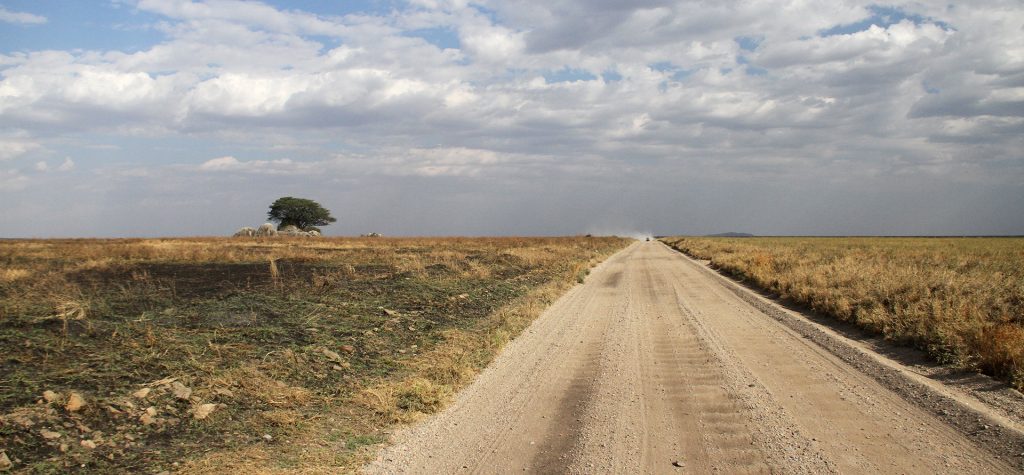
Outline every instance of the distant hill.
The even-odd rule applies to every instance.
[[[711,234],[706,237],[754,237],[754,234],[735,232],[724,232],[726,233]]]

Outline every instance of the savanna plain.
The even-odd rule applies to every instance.
[[[1024,238],[709,238],[678,237],[664,239],[667,244],[695,258],[707,260],[712,267],[793,304],[801,305],[840,321],[853,323],[894,343],[920,348],[939,361],[967,369],[976,369],[1011,383],[1018,389],[1024,388]]]
[[[182,473],[495,472],[769,472],[804,473],[849,472],[1015,471],[1023,467],[1020,390],[1024,383],[1024,238],[726,238],[672,237],[650,242],[613,237],[511,238],[275,238],[220,239],[0,240],[0,447],[8,469],[18,473]],[[853,361],[878,355],[846,357],[779,321],[801,319],[804,311],[822,327],[851,325],[895,348],[909,348],[956,372],[985,373],[1011,402],[997,418],[1014,420],[994,430],[989,415],[942,406],[943,396],[924,407]]]
[[[87,240],[0,240],[0,445],[8,469],[28,473],[112,473],[281,471],[334,473],[353,470],[383,438],[386,428],[436,411],[558,295],[584,278],[590,267],[628,242],[623,238],[372,238],[360,239],[326,238]]]

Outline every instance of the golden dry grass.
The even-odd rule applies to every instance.
[[[0,444],[19,471],[149,472],[167,469],[193,473],[335,473],[352,470],[384,440],[387,429],[438,410],[514,336],[591,266],[628,242],[617,238],[493,238],[324,239],[280,238],[270,239],[21,240],[0,242],[0,297],[0,342],[6,353],[0,365]],[[60,399],[75,391],[89,403],[75,414],[64,410]],[[191,416],[198,407],[216,408],[201,421]],[[175,395],[175,383],[192,390],[185,400]],[[62,433],[52,441],[40,435],[42,428]],[[95,450],[73,443],[81,438],[96,442]],[[54,391],[59,399],[45,400],[44,391]]]
[[[1024,238],[664,238],[666,243],[694,257],[711,260],[713,266],[781,297],[810,307],[815,311],[857,324],[892,341],[921,348],[940,361],[979,370],[1011,382],[1019,389],[1024,387]]]

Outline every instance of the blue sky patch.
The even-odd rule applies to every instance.
[[[585,70],[566,67],[556,71],[548,72],[543,75],[547,83],[586,81],[596,80],[597,76]]]
[[[843,25],[839,25],[820,31],[819,36],[824,37],[851,34],[869,29],[873,24],[883,28],[899,23],[904,20],[908,20],[917,25],[928,23],[936,25],[946,30],[953,29],[947,24],[929,17],[925,17],[918,14],[910,13],[895,7],[874,5],[867,7],[872,16],[856,22]]]
[[[461,45],[457,32],[449,28],[439,27],[429,28],[409,31],[404,33],[404,36],[415,37],[421,38],[441,49],[459,49]]]
[[[671,78],[676,81],[684,80],[698,70],[698,68],[686,69],[683,68],[670,62],[659,62],[647,65],[653,70],[661,72],[673,72]]]
[[[264,0],[264,2],[284,11],[300,11],[323,16],[342,16],[350,14],[383,15],[405,6],[407,2],[395,0],[356,0],[334,1],[312,0]]]
[[[763,37],[742,36],[734,38],[734,39],[739,46],[741,50],[750,51],[756,50],[764,38]]]
[[[3,6],[10,11],[24,12],[46,17],[47,23],[25,25],[0,22],[0,51],[5,53],[50,50],[114,50],[133,52],[148,49],[164,40],[164,34],[149,26],[163,18],[157,15],[138,11],[132,7],[112,4],[108,2],[95,3],[73,0],[47,2],[14,0],[3,2]]]
[[[601,74],[602,79],[606,82],[613,82],[622,80],[623,76],[618,72],[614,70],[607,70]]]
[[[656,71],[663,72],[673,71],[679,69],[679,67],[675,65],[670,62],[659,62],[653,63],[648,65],[651,69]]]
[[[763,68],[751,64],[749,60],[744,56],[740,55],[736,57],[736,63],[745,66],[744,69],[747,75],[756,76],[762,76],[767,75],[767,70]]]

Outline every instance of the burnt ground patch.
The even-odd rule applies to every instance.
[[[107,253],[106,242],[43,242],[44,251],[34,242],[0,245],[0,261],[28,269],[27,278],[0,283],[0,447],[16,461],[16,468],[42,472],[157,472],[206,453],[266,444],[265,433],[279,440],[293,436],[326,411],[337,411],[339,402],[379,380],[397,381],[422,367],[408,361],[448,341],[451,331],[475,331],[495,310],[539,287],[562,279],[580,262],[622,246],[620,240],[468,240],[378,241],[369,247],[355,247],[347,241],[309,241],[310,247],[250,246],[245,242],[207,240],[113,241]],[[360,444],[345,441],[380,441],[383,423],[370,414],[340,427],[345,438],[337,457],[351,457]],[[44,391],[53,391],[65,398],[73,391],[83,394],[89,405],[74,414],[63,409],[63,398],[53,403],[40,402]],[[194,390],[189,399],[174,398],[168,384],[155,384],[170,377]],[[532,264],[503,251],[513,245],[528,250],[544,247]],[[218,404],[209,422],[194,420],[191,411],[200,403]],[[142,417],[149,406],[155,408],[157,422],[144,423]],[[141,399],[131,394],[144,387],[153,387],[153,394]],[[98,441],[92,451],[77,444],[82,438]],[[59,439],[42,438],[40,429],[60,432]],[[471,356],[494,350],[466,347]],[[192,253],[205,256],[202,262],[184,260]],[[271,273],[270,258],[275,257],[276,277]],[[226,257],[217,261],[219,245]]]

